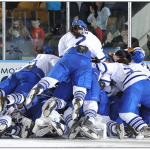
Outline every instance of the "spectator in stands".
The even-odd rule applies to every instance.
[[[60,23],[60,14],[61,6],[61,2],[46,2],[46,9],[45,7],[47,14],[49,11],[49,22],[51,27],[54,27],[56,25],[54,24]]]
[[[85,24],[89,25],[91,24],[87,22],[87,17],[89,16],[90,12],[90,5],[92,5],[92,3],[90,2],[70,2],[70,22],[72,22],[74,20],[79,20],[79,19],[85,22]]]
[[[150,59],[150,37],[147,33],[147,47],[149,51],[149,55],[148,59]]]
[[[103,31],[99,28],[100,27],[96,25],[96,18],[94,16],[92,21],[91,22],[92,27],[93,26],[95,31],[98,38],[101,42],[102,44],[104,41],[104,35]]]
[[[107,23],[108,19],[111,14],[109,8],[105,7],[105,3],[103,2],[95,2],[94,1],[93,6],[90,6],[90,10],[92,13],[88,16],[87,21],[90,23],[92,20],[94,16],[96,19],[96,25],[99,26],[102,31],[105,31],[107,28]]]
[[[107,42],[104,47],[120,47],[120,49],[124,49],[127,48],[128,44],[128,25],[124,24],[122,24],[119,29],[120,35],[118,35],[118,36],[114,38],[112,34],[111,33],[110,31],[107,35]],[[132,46],[131,46],[132,48],[139,47],[139,43],[138,39],[137,39],[133,37],[132,38],[132,43],[131,41]]]
[[[147,40],[147,46],[150,52],[150,37],[147,33],[147,38],[148,42]]]
[[[19,54],[18,58],[14,58],[17,59],[22,59],[23,51],[23,50],[25,39],[29,38],[32,39],[32,38],[28,29],[23,25],[22,20],[18,17],[14,17],[16,18],[13,18],[11,27],[9,29],[6,34],[6,40],[10,42],[9,46],[16,50],[17,50],[20,55]],[[13,55],[13,51],[12,49],[12,53]]]
[[[39,27],[40,25],[40,19],[38,18],[33,18],[31,21],[33,27],[30,32],[33,39],[32,41],[35,47],[36,46],[42,46],[45,38],[45,33],[43,29]]]
[[[79,19],[84,21],[85,23],[85,24],[89,25],[91,24],[87,22],[87,17],[89,16],[90,12],[90,5],[92,5],[92,2],[72,2],[71,0],[70,5],[70,26],[74,20],[79,20]],[[61,10],[63,10],[63,17],[65,13],[66,16],[66,3],[65,4],[63,1]],[[63,21],[64,21],[65,22],[64,20],[66,20],[66,17],[65,17]]]

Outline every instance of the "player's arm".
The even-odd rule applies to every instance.
[[[105,74],[103,73],[114,74],[112,73],[117,72],[118,68],[118,63],[110,63],[102,62],[104,63],[99,63],[98,65],[98,69],[102,72],[101,73]]]
[[[96,57],[101,61],[99,62],[105,62],[106,60],[105,54],[103,53],[103,49],[101,43],[97,37],[95,35],[94,37],[95,49],[96,55],[95,53]]]

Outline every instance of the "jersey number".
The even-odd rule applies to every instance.
[[[77,42],[76,45],[78,45],[82,42],[86,40],[86,38],[83,34],[82,37],[82,39]]]

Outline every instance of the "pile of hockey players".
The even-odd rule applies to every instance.
[[[73,139],[77,137],[82,137],[92,139],[97,139],[101,138],[98,131],[102,131],[101,122],[107,125],[107,137],[117,137],[122,140],[124,137],[135,138],[141,137],[146,139],[150,134],[150,127],[148,126],[150,123],[150,80],[149,82],[150,72],[148,66],[144,61],[145,53],[143,49],[139,47],[125,49],[117,51],[116,53],[108,54],[103,50],[101,43],[95,35],[88,31],[85,23],[81,20],[73,21],[73,23],[69,30],[60,40],[58,45],[59,57],[55,56],[53,48],[49,46],[42,46],[40,49],[40,53],[29,63],[17,70],[7,79],[0,83],[0,137],[9,136],[18,136],[22,138],[41,137],[50,137],[54,135],[63,138]]]

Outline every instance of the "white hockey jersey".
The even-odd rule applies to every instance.
[[[16,72],[20,71],[20,70],[29,65],[35,65],[39,68],[44,72],[45,76],[47,76],[50,71],[54,66],[60,58],[57,56],[49,54],[38,54],[37,57],[32,60],[32,61],[25,65],[21,67],[21,69],[14,71]]]
[[[88,31],[84,31],[80,30],[79,32],[83,35],[83,37],[75,38],[75,36],[71,34],[71,32],[66,33],[60,40],[58,46],[59,55],[60,57],[64,55],[67,51],[68,49],[72,47],[76,47],[78,45],[83,45],[88,47],[91,52],[91,58],[95,58],[96,57],[102,61],[102,62],[105,61],[105,56],[103,52],[103,49],[101,43],[97,37],[90,32]]]
[[[130,65],[126,65],[121,63],[102,63],[99,64],[99,69],[100,69],[102,73],[104,73],[101,78],[101,80],[105,82],[107,87],[108,85],[109,87],[111,80],[112,80],[115,85],[122,91],[123,91],[128,87],[136,82],[144,79],[148,79],[148,76],[150,76],[150,72],[146,70],[144,70],[144,66],[143,68],[140,64],[132,63]]]

